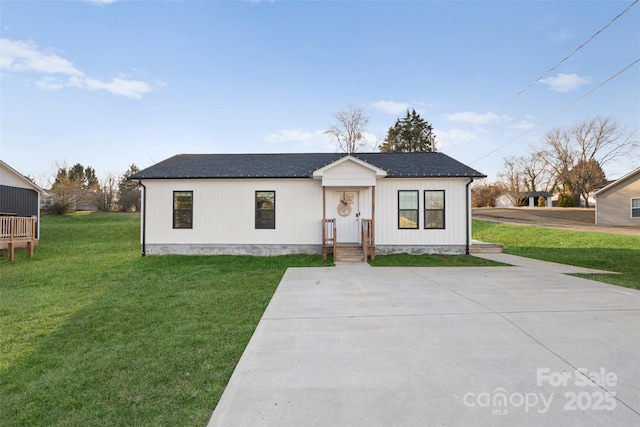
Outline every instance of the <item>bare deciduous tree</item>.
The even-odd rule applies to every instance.
[[[503,159],[504,163],[503,170],[498,175],[504,186],[505,193],[509,199],[510,199],[514,206],[518,206],[522,198],[524,197],[525,189],[523,174],[521,170],[521,161],[522,157],[513,157]]]
[[[504,184],[500,182],[492,183],[484,182],[480,182],[473,187],[471,200],[472,202],[472,207],[476,208],[481,207],[495,207],[497,198],[504,194],[506,190]]]
[[[108,212],[116,210],[117,206],[117,181],[115,175],[110,172],[100,183],[100,187],[98,193],[100,197],[99,202],[99,210]]]
[[[635,134],[621,127],[611,118],[598,116],[579,123],[567,129],[557,128],[553,129],[546,134],[541,147],[536,150],[536,154],[543,160],[548,170],[552,171],[556,179],[557,186],[573,195],[576,201],[583,197],[588,208],[588,195],[592,187],[601,183],[604,178],[602,167],[607,163],[619,158],[632,155],[638,148],[638,142],[634,140]]]
[[[364,115],[361,109],[349,106],[347,110],[342,111],[332,114],[336,121],[325,133],[330,136],[339,150],[349,154],[360,151],[367,148],[364,134],[369,118]]]

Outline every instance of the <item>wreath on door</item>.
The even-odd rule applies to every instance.
[[[349,217],[352,211],[351,205],[352,201],[352,198],[348,197],[347,196],[345,192],[343,192],[341,199],[337,207],[337,214],[342,217]]]

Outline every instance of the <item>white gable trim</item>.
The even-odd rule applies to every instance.
[[[375,186],[376,180],[387,176],[387,172],[380,168],[349,155],[327,165],[313,172],[313,179],[322,179],[322,186],[345,187]]]

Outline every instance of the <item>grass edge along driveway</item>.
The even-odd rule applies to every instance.
[[[581,231],[539,226],[507,224],[478,220],[473,220],[473,239],[503,244],[507,253],[547,261],[621,273],[619,274],[574,274],[577,276],[634,289],[640,289],[640,237],[636,236],[601,232]]]

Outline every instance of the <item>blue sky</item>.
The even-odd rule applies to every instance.
[[[640,64],[635,65],[552,119],[545,120],[640,57],[640,4],[633,7],[559,67],[506,105],[502,104],[574,50],[632,3],[632,1],[408,1],[404,2],[343,1],[0,1],[1,46],[0,51],[0,158],[22,173],[32,175],[44,186],[56,163],[92,165],[100,177],[122,174],[132,162],[143,168],[178,153],[335,152],[323,132],[333,123],[332,114],[351,106],[361,108],[370,119],[367,131],[370,142],[384,139],[387,129],[410,108],[414,108],[434,127],[440,151],[476,168],[494,180],[506,156],[523,155],[552,127],[566,127],[597,115],[610,116],[633,132],[640,128]],[[640,160],[628,158],[604,168],[609,178],[616,178],[640,165]]]

